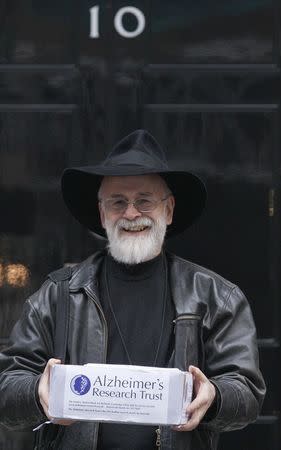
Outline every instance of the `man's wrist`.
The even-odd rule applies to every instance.
[[[39,409],[42,413],[42,414],[46,415],[42,405],[40,401],[39,392],[39,388],[40,378],[42,377],[38,377],[35,387],[35,397],[37,405]]]
[[[215,384],[214,384],[210,381],[215,390],[215,396],[213,401],[206,413],[203,419],[204,422],[209,422],[214,419],[217,415],[220,408],[221,400],[220,393],[218,389]]]

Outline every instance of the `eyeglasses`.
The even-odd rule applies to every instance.
[[[170,193],[163,198],[159,200],[150,199],[146,198],[138,198],[132,202],[122,198],[99,200],[99,202],[103,204],[106,210],[110,212],[120,213],[124,213],[127,209],[129,205],[133,205],[139,212],[150,212],[154,210],[159,204],[167,199],[172,194]]]

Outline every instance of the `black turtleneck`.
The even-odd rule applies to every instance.
[[[128,265],[116,262],[111,256],[107,255],[101,272],[100,287],[101,300],[108,327],[108,341],[107,362],[113,364],[129,364],[166,367],[169,359],[173,344],[173,330],[174,308],[171,297],[168,280],[166,275],[164,255],[161,254],[152,260],[137,265]],[[151,450],[155,448],[156,436],[156,426],[150,426],[115,424],[101,424],[98,443],[98,450]],[[165,308],[162,336],[157,357],[156,355],[161,335],[163,313]],[[116,324],[116,319],[119,326],[127,351],[126,352]]]

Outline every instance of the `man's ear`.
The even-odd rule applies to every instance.
[[[103,228],[105,228],[105,217],[104,210],[101,203],[102,202],[98,202],[99,213],[100,215],[100,220]]]
[[[172,195],[168,197],[166,205],[166,219],[167,225],[169,225],[171,224],[173,219],[173,215],[175,204],[175,199]]]

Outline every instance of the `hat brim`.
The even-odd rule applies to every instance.
[[[163,177],[175,198],[175,208],[172,224],[167,227],[167,237],[174,236],[182,232],[198,219],[202,212],[205,206],[207,195],[205,186],[201,179],[192,173],[174,170],[149,170],[134,166],[127,165],[126,167],[117,167],[112,174],[112,167],[89,166],[77,168],[71,168],[67,169],[63,172],[61,184],[64,201],[73,216],[84,226],[96,234],[106,238],[105,229],[101,226],[97,196],[103,176],[126,176],[150,174],[158,174]]]

